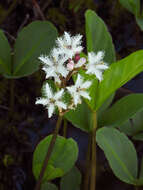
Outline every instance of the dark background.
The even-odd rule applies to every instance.
[[[11,81],[0,75],[0,190],[30,190],[34,189],[35,181],[32,172],[32,156],[36,145],[41,139],[51,133],[56,123],[56,115],[49,120],[45,109],[40,105],[35,105],[35,99],[41,95],[41,88],[45,78],[45,74],[40,70],[30,76],[15,80],[15,98],[14,111],[11,118],[9,114],[10,89]],[[143,35],[135,20],[134,16],[121,6],[118,0],[38,0],[0,0],[0,27],[5,33],[11,45],[13,45],[19,31],[25,26],[35,20],[43,20],[45,19],[53,23],[57,27],[59,34],[63,34],[64,31],[69,31],[73,34],[82,33],[85,37],[85,23],[84,14],[87,9],[92,9],[96,11],[98,15],[102,18],[107,25],[108,29],[112,36],[116,51],[118,60],[139,49],[143,49]],[[133,187],[121,182],[113,175],[103,154],[100,150],[98,150],[99,170],[97,178],[97,189],[104,190],[133,189]],[[73,128],[69,123],[68,135],[74,138],[78,142],[80,150],[77,165],[83,174],[84,173],[85,157],[88,139],[86,134],[78,129]],[[124,96],[125,94],[134,92],[141,93],[143,92],[143,73],[141,73],[121,88],[116,95],[117,97]],[[143,148],[140,146],[140,150],[142,153]],[[86,44],[84,36],[84,45]]]

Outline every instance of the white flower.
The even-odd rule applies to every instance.
[[[81,57],[75,65],[75,68],[78,68],[83,66],[83,64],[84,66],[86,62],[86,58],[82,57],[82,59]]]
[[[45,97],[37,99],[35,103],[36,104],[43,104],[48,110],[49,119],[53,114],[56,106],[57,106],[59,110],[66,109],[67,109],[67,106],[66,105],[61,99],[63,95],[64,91],[63,89],[59,91],[54,94],[49,86],[48,82],[44,87],[44,95]]]
[[[67,57],[72,59],[72,58],[75,54],[80,53],[83,49],[83,47],[81,45],[82,41],[81,38],[82,40],[82,35],[79,34],[75,36],[71,36],[70,33],[66,32],[63,33],[65,34],[61,37],[57,38],[56,43],[60,51],[59,50],[60,54],[65,54]]]
[[[103,71],[107,69],[108,69],[108,65],[107,64],[103,62],[104,52],[100,51],[96,54],[93,52],[88,53],[88,64],[86,66],[87,71],[85,72],[88,74],[92,74],[96,75],[96,76],[99,80],[100,82],[103,79],[102,74]]]
[[[74,105],[80,104],[81,102],[81,96],[90,100],[90,96],[89,95],[86,91],[86,89],[88,89],[91,85],[91,81],[89,81],[83,82],[83,78],[78,74],[77,79],[75,85],[71,86],[72,87],[67,87],[67,89],[71,95],[73,99],[74,103]]]
[[[45,71],[46,75],[46,78],[53,77],[54,77],[56,82],[57,80],[60,84],[60,76],[65,77],[67,76],[69,72],[64,65],[64,64],[67,60],[67,57],[63,56],[60,56],[59,51],[57,48],[54,48],[52,51],[50,57],[41,55],[39,58],[43,64],[43,68],[41,68]]]

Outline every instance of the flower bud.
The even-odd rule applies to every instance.
[[[67,65],[67,69],[70,71],[72,71],[74,68],[74,61],[72,60],[70,60]]]
[[[77,62],[78,62],[80,58],[80,55],[78,54],[76,54],[74,59],[76,63]]]

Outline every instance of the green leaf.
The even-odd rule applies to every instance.
[[[60,187],[61,190],[80,190],[81,179],[81,175],[79,170],[75,167],[73,167],[67,174],[62,177]]]
[[[129,119],[135,115],[136,113],[141,111],[142,109],[143,111],[143,94],[133,94],[126,96],[117,101],[114,105],[107,110],[102,115],[99,119],[99,125],[102,126],[118,126],[122,124]]]
[[[98,130],[97,131],[96,136],[97,142],[100,147],[104,152],[109,164],[113,171],[116,176],[117,177],[121,180],[127,183],[132,184],[136,184],[137,172],[137,156],[136,151],[133,144],[132,143],[124,134],[120,132],[117,129],[104,127]]]
[[[29,75],[38,70],[40,61],[39,63],[38,57],[42,54],[45,55],[48,55],[52,47],[54,46],[55,40],[57,37],[57,31],[55,27],[49,22],[47,21],[34,21],[23,29],[22,30],[19,34],[15,44],[14,64],[13,71],[13,77],[17,78]]]
[[[142,185],[143,183],[143,156],[141,160],[140,172],[139,176],[139,180],[142,180]]]
[[[87,51],[89,52],[93,51],[96,52],[101,51],[99,50],[105,51],[105,58],[104,60],[110,64],[110,63],[115,62],[116,58],[115,55],[115,51],[114,46],[112,40],[112,38],[109,32],[108,31],[107,27],[103,20],[93,11],[91,10],[87,10],[85,15],[86,23],[86,33],[87,47]]]
[[[77,161],[78,152],[78,148],[77,144],[73,139],[69,138],[70,139],[65,139],[64,137],[58,136],[56,140],[56,142],[53,149],[52,154],[47,166],[43,179],[43,181],[50,180],[59,177],[63,176],[66,173],[72,168],[75,163],[76,159]],[[40,142],[37,146],[34,153],[33,162],[33,172],[37,180],[40,173],[46,154],[48,150],[49,145],[52,137],[52,135],[49,135]]]
[[[133,138],[135,140],[143,141],[143,133],[141,133],[134,135]]]
[[[129,11],[135,15],[135,16],[139,14],[140,10],[140,0],[119,0],[123,7],[124,7]]]
[[[72,123],[75,127],[79,128],[84,131],[86,132],[90,132],[92,129],[91,122],[92,112],[89,108],[87,104],[83,101],[82,100],[82,104],[78,104],[77,108],[75,110],[71,110],[64,115],[64,117]]]
[[[102,116],[107,108],[109,107],[113,100],[115,95],[115,93],[113,93],[104,103],[99,109],[97,112],[98,122],[99,124],[101,120],[101,118],[104,116]]]
[[[43,183],[41,186],[41,190],[58,190],[57,186],[54,184],[47,182]]]
[[[131,119],[127,121],[123,124],[119,126],[118,125],[119,130],[123,132],[128,135],[133,136],[141,132],[143,132],[143,111],[136,113],[134,116],[130,118]]]
[[[4,75],[6,75],[11,74],[11,49],[7,39],[2,30],[0,30],[0,73]]]
[[[136,16],[136,21],[141,30],[143,31],[143,16],[138,16],[137,18]]]
[[[107,69],[104,73],[104,78],[101,82],[98,87],[98,97],[96,97],[96,105],[95,107],[97,111],[102,105],[107,98],[119,88],[142,71],[143,71],[143,50],[139,50],[123,59],[117,62],[110,65],[109,69]]]
[[[88,52],[94,51],[95,52],[102,51],[100,50],[105,51],[105,58],[104,60],[110,64],[116,60],[115,55],[115,51],[114,47],[110,33],[109,33],[105,23],[104,22],[94,11],[90,10],[88,10],[85,15],[86,23],[86,32],[87,48]],[[98,93],[98,87],[99,83],[95,76],[90,76],[86,74],[85,73],[84,71],[80,71],[80,74],[87,80],[92,80],[92,85],[89,90],[89,95],[90,93],[91,100],[86,100],[92,111],[96,111],[96,100]]]

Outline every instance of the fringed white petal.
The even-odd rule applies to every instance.
[[[55,92],[54,99],[56,100],[60,100],[58,99],[62,98],[64,91],[64,89],[61,89],[61,90],[56,93]]]
[[[67,109],[67,105],[63,102],[61,101],[57,101],[56,104],[58,108],[61,108],[66,110]]]
[[[47,99],[45,98],[38,98],[35,103],[36,104],[42,104],[44,106],[48,105],[47,104]]]
[[[82,89],[87,89],[91,86],[92,82],[91,81],[88,81],[84,82],[81,86]]]
[[[91,99],[91,98],[87,92],[86,91],[82,91],[81,90],[80,95],[89,100]]]
[[[51,104],[47,106],[48,112],[49,119],[52,115],[53,115],[55,107],[54,104]]]

